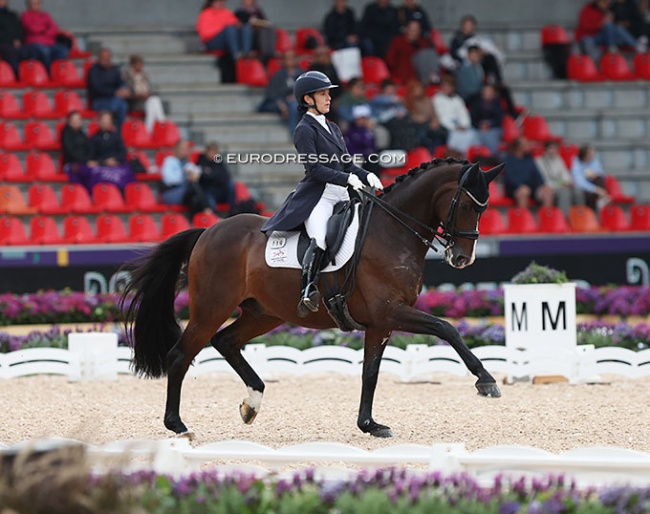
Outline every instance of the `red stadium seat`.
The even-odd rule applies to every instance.
[[[537,223],[531,211],[527,208],[513,207],[507,211],[509,232],[517,234],[529,234],[538,232],[538,228]]]
[[[165,121],[157,121],[154,125],[152,133],[152,144],[157,148],[170,148],[176,145],[176,144],[181,138],[180,132],[177,125],[173,121],[167,120]]]
[[[572,144],[563,144],[559,149],[559,153],[567,167],[570,171],[573,161],[574,157],[578,155],[579,149],[578,145],[570,143]]]
[[[310,27],[302,27],[296,30],[295,35],[296,42],[295,47],[295,51],[297,55],[306,54],[311,54],[316,46],[320,46],[324,44],[324,40],[322,35],[317,29]]]
[[[54,97],[55,110],[59,113],[60,116],[66,116],[73,111],[77,111],[85,118],[91,118],[97,115],[94,111],[86,109],[86,106],[77,92],[68,90],[61,90],[56,93]]]
[[[153,148],[158,146],[152,141],[151,136],[142,120],[126,120],[122,126],[122,135],[126,148]]]
[[[31,240],[28,237],[23,224],[20,219],[12,216],[8,216],[6,217],[0,218],[0,246],[29,245]]]
[[[433,157],[440,159],[445,159],[448,155],[448,147],[445,145],[438,145],[434,150],[434,151]]]
[[[429,151],[424,147],[417,147],[407,152],[406,167],[409,169],[419,167],[422,163],[431,161],[432,157]]]
[[[111,213],[126,213],[131,212],[135,209],[133,206],[125,204],[122,194],[117,186],[111,183],[99,183],[92,187],[92,196],[94,204],[101,208],[103,211]]]
[[[23,94],[22,101],[23,109],[29,116],[38,119],[54,119],[58,118],[62,115],[53,108],[49,98],[43,91],[28,91]]]
[[[637,79],[634,74],[633,74],[625,57],[618,53],[607,53],[602,55],[600,62],[600,71],[604,79],[616,81],[629,81]]]
[[[193,216],[192,221],[192,225],[197,228],[208,228],[213,225],[217,223],[219,219],[215,214],[211,213],[198,213]]]
[[[519,138],[521,134],[520,129],[515,119],[511,116],[504,116],[502,123],[502,139],[505,143],[509,143]]]
[[[69,214],[72,208],[68,205],[61,205],[53,188],[47,184],[32,184],[28,190],[28,204],[42,214],[49,215],[58,215]]]
[[[68,55],[69,58],[81,58],[90,57],[92,54],[88,51],[83,51],[79,48],[76,36],[72,32],[66,31],[59,31],[59,34],[63,35],[69,38],[71,41],[72,46]]]
[[[137,158],[146,170],[148,170],[152,168],[151,160],[147,154],[142,151],[133,150],[128,154],[127,159],[129,160]],[[147,180],[147,178],[141,178],[140,175],[155,175],[151,173],[142,173],[140,174],[136,174],[139,180]]]
[[[266,66],[267,75],[270,79],[276,73],[280,70],[282,69],[282,62],[280,58],[273,58],[269,59]]]
[[[489,205],[497,207],[508,207],[514,205],[514,201],[510,198],[505,195],[502,188],[501,184],[495,181],[489,182]]]
[[[168,206],[164,204],[159,203],[150,186],[145,183],[136,182],[128,184],[125,188],[125,200],[127,205],[138,211],[147,212],[164,212],[168,210]]]
[[[24,142],[16,126],[11,123],[0,123],[0,148],[2,148],[6,151],[25,151],[30,149],[30,146]]]
[[[163,240],[175,234],[191,228],[189,222],[184,215],[177,213],[169,213],[162,216],[161,221],[161,236]]]
[[[129,242],[129,238],[124,226],[124,225],[119,217],[113,214],[103,214],[98,217],[96,221],[96,238],[98,242],[107,243],[122,243]]]
[[[436,28],[431,28],[430,33],[430,40],[438,54],[441,55],[448,54],[449,50],[440,32]]]
[[[362,75],[364,83],[379,84],[384,80],[390,78],[390,73],[386,64],[382,58],[368,56],[362,58]]]
[[[571,231],[567,220],[564,214],[559,208],[553,206],[551,207],[543,207],[538,210],[537,214],[539,225],[539,232],[557,234],[564,234]]]
[[[19,66],[19,72],[20,80],[28,85],[33,87],[52,88],[58,86],[50,80],[48,73],[44,65],[40,61],[34,60],[23,60]]]
[[[0,94],[0,117],[9,120],[27,119],[31,116],[26,110],[22,108],[16,97],[10,91],[2,91]]]
[[[471,162],[475,162],[482,158],[488,158],[492,156],[492,153],[489,148],[481,145],[473,145],[468,148],[467,153],[467,159]]]
[[[523,122],[523,136],[532,141],[544,142],[554,138],[549,129],[546,121],[542,116],[537,115],[527,116]]]
[[[609,204],[601,209],[599,217],[600,217],[600,224],[604,229],[616,232],[630,231],[631,227],[630,222],[627,218],[626,214],[620,206],[612,204]]]
[[[633,205],[630,209],[630,226],[631,230],[642,231],[650,231],[650,206],[643,204],[639,204],[637,205]]]
[[[70,60],[63,59],[54,61],[51,66],[50,71],[52,77],[52,81],[59,87],[73,89],[86,87],[86,82],[85,77],[80,74],[75,63]]]
[[[0,181],[17,182],[24,182],[29,180],[17,155],[10,153],[0,154]]]
[[[569,224],[573,232],[599,232],[602,230],[597,217],[593,210],[586,206],[571,206],[569,213]]]
[[[25,143],[30,148],[45,151],[57,151],[61,149],[60,141],[57,140],[47,124],[39,121],[33,121],[26,124],[24,128],[24,137]]]
[[[252,58],[243,58],[236,61],[236,77],[238,83],[247,85],[253,87],[266,87],[269,80],[263,65],[258,59]]]
[[[81,184],[64,184],[61,189],[61,204],[64,205],[69,206],[71,212],[77,214],[93,214],[101,212],[102,208],[94,204],[93,203],[87,190]]]
[[[620,183],[617,178],[611,175],[605,175],[605,183],[607,191],[611,198],[612,202],[616,203],[627,204],[632,204],[636,202],[635,196],[625,195],[623,191]]]
[[[93,232],[93,230],[89,220],[83,216],[69,216],[63,219],[63,240],[68,244],[93,244],[98,242]]]
[[[4,185],[0,187],[0,213],[5,213],[13,215],[27,215],[37,213],[36,209],[29,206],[22,192],[18,186],[12,185]]]
[[[26,86],[22,81],[18,81],[11,66],[6,61],[0,60],[0,88],[21,88]]]
[[[27,176],[34,180],[49,182],[67,182],[69,179],[65,173],[59,173],[51,156],[46,152],[29,152],[26,158],[26,168]]]
[[[600,74],[593,60],[588,55],[574,54],[569,57],[567,64],[567,74],[569,79],[584,82],[591,82],[604,80]]]
[[[279,27],[275,29],[275,37],[276,35],[275,44],[275,52],[278,54],[282,54],[285,52],[294,48],[294,45],[291,36],[287,31]]]
[[[65,243],[59,231],[56,221],[51,216],[33,216],[30,221],[30,229],[31,241],[33,244],[46,245],[55,245]]]
[[[644,80],[650,80],[650,53],[646,52],[647,53],[639,53],[635,54],[633,62],[634,72],[637,79]]]
[[[166,157],[175,155],[174,154],[172,150],[161,149],[156,152],[154,160],[155,160],[156,167],[161,168],[164,161]]]
[[[479,223],[479,231],[481,236],[490,235],[497,235],[506,234],[508,230],[500,211],[494,208],[489,208],[482,213]]]
[[[564,44],[569,44],[573,41],[571,37],[564,27],[557,25],[545,25],[541,30],[541,42],[542,46]]]
[[[149,214],[134,214],[129,219],[129,240],[133,242],[155,242],[161,240],[161,235],[154,219]]]

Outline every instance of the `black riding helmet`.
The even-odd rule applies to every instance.
[[[317,108],[315,102],[312,104],[306,104],[302,96],[309,95],[314,100],[313,93],[320,90],[336,88],[340,86],[336,85],[333,85],[328,77],[324,73],[316,71],[307,71],[299,76],[296,80],[294,86],[294,95],[298,103],[299,108],[301,108],[305,110],[311,107],[315,108],[320,113]]]

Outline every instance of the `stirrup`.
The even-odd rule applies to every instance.
[[[318,312],[321,299],[321,295],[315,283],[311,281],[307,286],[304,294],[301,300],[301,304],[305,306],[312,312]]]

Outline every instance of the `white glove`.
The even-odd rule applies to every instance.
[[[383,185],[378,177],[374,173],[370,172],[367,176],[366,180],[367,180],[368,185],[372,188],[376,190],[383,190]]]
[[[357,191],[363,188],[363,183],[359,177],[351,173],[348,177],[348,185],[350,185],[353,189]]]

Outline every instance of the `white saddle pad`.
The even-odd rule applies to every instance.
[[[268,238],[265,251],[265,259],[268,266],[276,268],[288,268],[301,269],[302,266],[298,259],[297,249],[300,232],[296,231],[273,231]],[[359,227],[358,210],[358,205],[356,205],[353,219],[347,231],[340,249],[335,258],[335,265],[330,263],[322,270],[326,272],[336,271],[345,265],[353,255],[355,248],[356,239]]]

